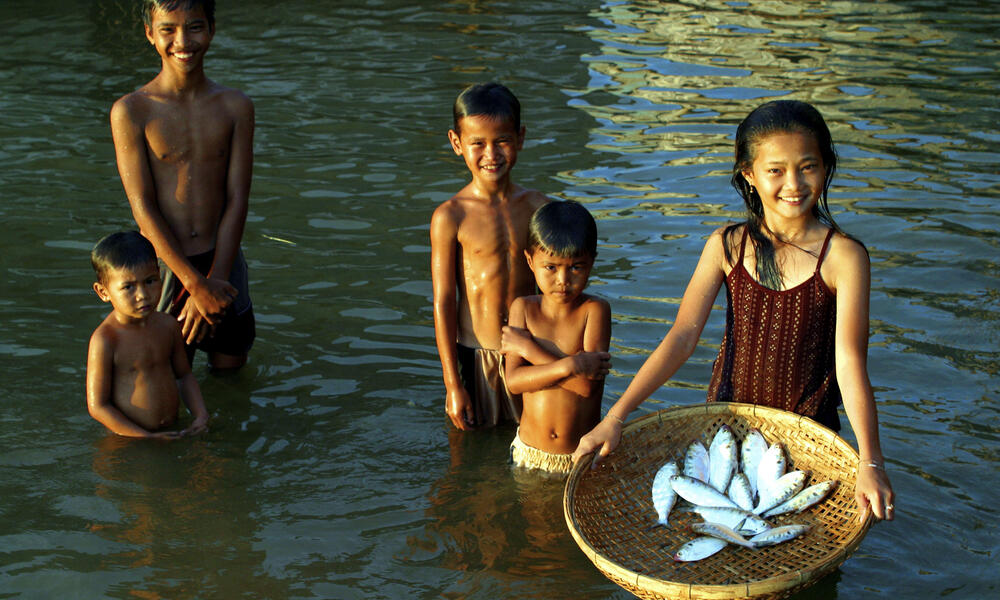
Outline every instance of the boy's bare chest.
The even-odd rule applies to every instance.
[[[118,372],[137,374],[146,373],[171,368],[171,344],[163,338],[162,332],[149,332],[145,335],[130,332],[129,334],[119,336],[118,343],[115,349],[115,367]]]
[[[518,223],[506,215],[495,213],[489,213],[466,218],[459,229],[457,238],[467,259],[473,259],[506,258],[510,256],[521,256],[527,244],[527,223]]]
[[[159,111],[146,122],[145,135],[151,156],[157,161],[168,163],[205,162],[212,163],[228,159],[233,128],[231,120],[215,111],[172,110],[174,111]]]

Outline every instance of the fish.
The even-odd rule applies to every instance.
[[[668,461],[657,471],[652,484],[652,499],[654,507],[657,513],[657,522],[662,525],[668,525],[669,514],[675,503],[676,503],[677,495],[670,482],[670,478],[679,473],[679,468],[676,462],[672,461]]]
[[[784,474],[786,469],[787,464],[783,447],[781,444],[776,442],[769,447],[762,456],[757,469],[756,486],[756,490],[758,498],[763,494],[763,490]]]
[[[689,541],[682,545],[672,557],[674,561],[681,562],[688,562],[697,561],[706,558],[715,554],[721,550],[727,545],[726,541],[710,536],[702,536]]]
[[[782,476],[769,486],[761,488],[758,504],[754,508],[752,512],[756,514],[761,514],[783,503],[802,491],[808,476],[804,471],[792,471]]]
[[[731,528],[719,523],[704,522],[700,523],[693,523],[691,527],[694,532],[718,538],[733,544],[749,548],[756,548],[756,546],[748,540]]]
[[[755,497],[757,493],[757,481],[758,467],[764,454],[768,450],[768,445],[762,433],[756,428],[752,428],[745,437],[740,448],[741,471],[745,474],[749,482],[751,491]]]
[[[705,482],[709,482],[709,452],[701,441],[696,440],[688,446],[685,455],[683,469],[683,474],[689,477]]]
[[[726,493],[732,478],[738,468],[738,458],[737,443],[731,429],[727,425],[722,425],[715,434],[709,447],[709,483],[720,492]]]
[[[777,506],[763,512],[761,516],[766,517],[775,516],[792,512],[800,513],[823,500],[837,485],[837,481],[831,480],[815,484],[804,489],[794,496]]]
[[[791,524],[770,529],[762,533],[756,535],[750,538],[749,542],[758,548],[778,544],[796,538],[809,531],[809,525]]]
[[[725,506],[738,508],[736,504],[725,495],[706,483],[685,475],[676,475],[670,478],[671,486],[680,497],[697,506]]]
[[[754,496],[747,477],[744,473],[736,473],[731,480],[727,495],[742,509],[748,511],[752,510],[754,506]]]
[[[762,518],[750,512],[738,508],[724,507],[712,507],[696,506],[691,511],[699,515],[704,521],[722,524],[740,533],[748,532],[751,536],[769,529],[773,526]]]

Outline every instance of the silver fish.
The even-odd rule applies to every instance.
[[[709,484],[724,494],[728,489],[730,482],[738,467],[738,456],[737,443],[731,429],[727,425],[722,425],[714,436],[709,448]]]
[[[762,494],[762,490],[766,487],[774,482],[785,473],[787,464],[783,447],[781,444],[776,442],[769,447],[763,455],[757,469],[756,488],[758,499]]]
[[[731,528],[719,523],[704,522],[702,523],[693,523],[691,527],[694,532],[718,538],[727,542],[749,548],[756,548],[756,546],[748,540]]]
[[[679,496],[697,506],[725,506],[737,508],[736,504],[725,495],[708,484],[685,475],[677,475],[670,478],[670,484]]]
[[[723,549],[728,544],[723,540],[709,536],[699,537],[687,542],[681,546],[673,556],[673,560],[679,562],[686,562],[697,561],[713,555]]]
[[[663,525],[667,525],[670,512],[676,501],[677,495],[670,483],[670,478],[679,473],[679,468],[675,461],[668,461],[657,471],[652,484],[652,499],[654,507],[657,513],[657,522]]]
[[[837,485],[836,481],[831,480],[815,484],[803,490],[788,500],[779,505],[764,512],[762,516],[767,517],[779,515],[792,512],[800,513],[823,500]]]
[[[692,512],[698,514],[704,521],[723,524],[735,530],[739,529],[749,515],[753,514],[739,508],[727,507],[719,507],[697,506],[692,508]]]
[[[709,507],[699,506],[693,508],[692,512],[698,514],[704,521],[722,524],[740,533],[745,532],[754,535],[771,528],[770,524],[762,518],[750,512],[738,508],[724,507]]]
[[[683,469],[683,474],[689,477],[705,482],[709,482],[709,452],[699,440],[695,440],[688,447],[685,454]]]
[[[743,473],[736,473],[731,480],[727,495],[742,509],[748,511],[752,510],[754,506],[754,500],[750,485],[747,476]]]
[[[770,529],[764,532],[750,538],[749,542],[758,548],[777,544],[799,537],[810,529],[808,525],[791,524]]]
[[[756,514],[761,514],[783,503],[802,491],[808,474],[801,471],[792,471],[784,475],[770,485],[762,486],[760,491],[759,502],[752,512]]]
[[[744,439],[741,448],[741,469],[748,479],[753,496],[757,495],[757,481],[758,467],[762,459],[764,454],[768,450],[768,445],[762,433],[757,429],[753,428],[748,433]]]

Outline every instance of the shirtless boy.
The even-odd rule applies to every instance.
[[[510,175],[524,141],[525,129],[520,123],[520,103],[506,87],[495,83],[471,85],[460,94],[454,103],[454,128],[447,133],[454,152],[463,158],[473,178],[469,184],[435,210],[431,220],[432,276],[435,334],[446,388],[446,412],[455,427],[464,430],[479,426],[493,426],[502,421],[518,421],[521,415],[520,399],[508,392],[502,378],[501,327],[506,323],[509,305],[517,297],[534,292],[532,275],[524,259],[529,221],[535,210],[549,200],[541,193],[514,184]]]
[[[560,474],[567,474],[573,466],[572,455],[581,437],[599,422],[605,375],[609,372],[610,308],[606,301],[583,293],[596,256],[596,224],[588,211],[578,202],[550,202],[538,210],[531,219],[527,260],[541,294],[517,298],[511,306],[509,326],[503,328],[502,347],[506,357],[506,379],[511,392],[523,394],[523,411],[517,435],[511,445],[511,459],[514,465]]]
[[[174,315],[181,324],[190,359],[196,347],[208,352],[210,365],[217,369],[234,369],[244,365],[256,332],[247,282],[246,264],[239,248],[247,214],[252,165],[253,104],[242,92],[219,85],[205,77],[203,61],[214,34],[214,0],[144,0],[145,35],[161,57],[161,71],[152,81],[116,101],[111,110],[111,124],[120,176],[136,222],[166,266],[163,297],[158,308]]]
[[[90,255],[97,279],[93,287],[99,298],[112,304],[112,311],[92,334],[89,345],[86,388],[89,414],[112,432],[122,436],[172,438],[201,432],[207,428],[208,414],[185,352],[180,326],[168,315],[155,311],[162,287],[157,258],[152,244],[136,231],[111,234],[98,242]],[[161,431],[175,423],[181,397],[195,420],[183,431]]]

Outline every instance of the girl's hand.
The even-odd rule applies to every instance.
[[[894,504],[894,493],[886,473],[880,461],[869,461],[863,460],[859,466],[855,492],[855,497],[860,511],[859,520],[864,521],[870,512],[877,518],[883,520],[893,520],[895,515]],[[872,466],[873,462],[880,466]]]
[[[602,458],[607,456],[616,448],[620,441],[622,425],[615,417],[608,415],[595,428],[581,438],[577,448],[572,455],[572,459],[575,464],[584,456],[597,450],[590,468],[595,468]]]

